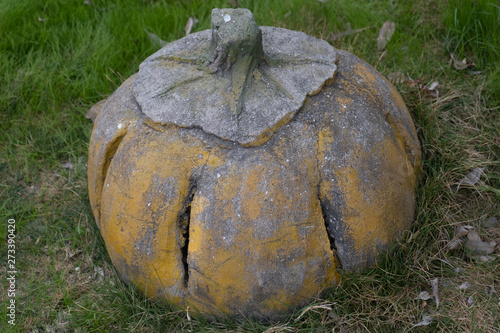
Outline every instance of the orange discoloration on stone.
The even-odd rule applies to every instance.
[[[344,194],[343,198],[346,208],[342,213],[343,221],[348,228],[349,237],[353,239],[356,252],[368,255],[377,253],[377,246],[388,244],[397,236],[395,232],[403,230],[407,227],[413,213],[413,203],[406,198],[400,197],[399,192],[412,192],[415,186],[415,180],[413,169],[410,169],[404,154],[399,146],[388,137],[378,145],[375,154],[385,161],[384,172],[378,172],[379,178],[377,184],[370,184],[363,181],[355,165],[367,165],[365,161],[368,157],[364,151],[357,154],[361,160],[356,162],[345,168],[339,169],[338,176],[340,191]],[[383,184],[394,184],[389,186]]]
[[[325,155],[324,154],[326,150],[327,152],[327,147],[331,145],[334,141],[334,138],[330,128],[326,127],[323,127],[320,131],[318,135],[318,152],[320,161],[325,159]]]
[[[348,107],[353,103],[352,99],[349,98],[344,96],[338,96],[336,100],[339,105],[340,110],[343,112],[345,112]]]
[[[95,216],[100,219],[100,228],[110,256],[122,278],[133,283],[149,297],[164,299],[180,307],[188,306],[205,314],[218,316],[222,314],[276,317],[293,307],[302,306],[324,289],[340,282],[338,270],[341,264],[349,270],[367,266],[378,253],[397,238],[397,233],[408,227],[412,219],[414,206],[413,193],[421,157],[414,129],[408,121],[409,115],[403,101],[392,86],[380,88],[381,79],[371,67],[352,58],[348,58],[349,66],[342,67],[343,54],[339,61],[339,85],[305,101],[303,115],[298,114],[298,119],[285,119],[267,132],[249,148],[218,139],[201,131],[160,124],[139,117],[111,133],[93,135],[89,156],[89,191]],[[372,120],[380,127],[380,132],[373,134],[368,126]],[[382,89],[390,94],[390,104],[380,96]],[[358,120],[370,112],[371,117]],[[338,239],[328,239],[333,233]]]
[[[193,156],[199,156],[202,151],[200,146],[175,139],[170,145],[160,138],[171,133],[161,134],[154,133],[151,139],[141,131],[132,131],[123,140],[121,148],[114,157],[120,161],[126,158],[128,163],[114,163],[110,168],[103,193],[103,210],[101,222],[101,230],[111,258],[117,267],[129,272],[141,286],[148,286],[148,292],[155,293],[157,289],[175,290],[184,295],[182,282],[184,277],[181,249],[184,239],[178,225],[178,220],[189,191],[189,170],[204,163],[207,159],[189,158]],[[161,161],[161,168],[150,161]]]
[[[373,72],[372,73],[373,68],[370,66],[365,64],[359,63],[357,63],[354,67],[354,74],[357,75],[363,79],[363,82],[358,82],[358,84],[362,87],[372,91],[376,90],[376,78]]]

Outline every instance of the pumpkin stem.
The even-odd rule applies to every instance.
[[[262,33],[257,24],[251,12],[246,9],[213,9],[211,18],[212,20],[212,30],[211,49],[213,54],[213,58],[209,65],[209,69],[214,72],[225,71],[230,70],[233,66],[238,65],[238,60],[249,57],[253,58],[258,62],[263,58]]]
[[[253,71],[253,70],[264,57],[262,41],[262,32],[258,27],[252,14],[248,9],[214,9],[212,12],[212,30],[211,49],[213,56],[212,61],[208,64],[209,72],[214,73],[228,73],[231,77],[232,86],[231,91],[227,97],[229,106],[234,115],[238,118],[242,108],[244,92]]]

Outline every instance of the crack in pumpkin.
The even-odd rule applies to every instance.
[[[191,214],[191,206],[194,199],[194,195],[196,191],[196,187],[195,183],[191,179],[188,195],[186,198],[183,211],[179,214],[178,225],[182,234],[183,243],[180,248],[182,257],[182,263],[184,271],[183,284],[186,289],[189,281],[189,266],[188,262],[189,246],[189,234]]]

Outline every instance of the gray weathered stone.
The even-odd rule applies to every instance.
[[[256,29],[247,12],[214,11],[215,41],[210,31],[193,34],[164,48],[145,62],[137,75],[131,77],[108,99],[96,120],[90,144],[88,176],[91,205],[111,259],[123,280],[134,284],[147,295],[210,316],[226,315],[278,319],[290,309],[304,306],[322,290],[340,283],[339,271],[356,271],[375,264],[380,251],[386,250],[412,222],[415,206],[415,192],[421,160],[418,138],[409,112],[397,90],[373,68],[352,54],[340,51],[303,34],[275,28]],[[243,40],[218,26],[232,21],[225,15],[242,18]],[[235,80],[243,86],[241,111],[230,102]],[[263,56],[259,61],[246,57],[261,54],[259,46],[246,41],[259,41],[262,30]],[[243,53],[233,57],[235,44]],[[336,73],[335,80],[328,85],[323,84]]]
[[[255,146],[267,141],[278,128],[290,121],[303,104],[307,95],[313,95],[328,81],[334,78],[336,71],[336,54],[334,48],[324,41],[313,38],[303,33],[277,28],[263,27],[259,29],[248,10],[216,10],[212,12],[213,29],[193,34],[169,44],[143,62],[133,86],[134,95],[146,116],[156,123],[173,124],[184,127],[198,127],[221,138],[237,142],[247,146]],[[243,28],[243,33],[235,34],[235,25]],[[235,23],[235,16],[243,19],[244,23]],[[236,61],[236,51],[240,52]]]

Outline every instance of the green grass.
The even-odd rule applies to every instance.
[[[445,20],[448,30],[446,41],[448,50],[462,58],[468,56],[473,58],[476,63],[481,67],[485,67],[492,62],[498,62],[500,55],[500,2],[493,0],[478,0],[472,1],[456,0],[452,0],[448,2],[450,7],[445,16]]]
[[[240,6],[251,8],[259,24],[284,27],[329,40],[332,34],[348,29],[369,28],[361,32],[332,42],[334,46],[354,53],[374,66],[385,75],[400,72],[424,85],[420,87],[407,80],[396,84],[414,117],[424,152],[424,163],[415,224],[381,260],[379,266],[358,274],[346,274],[342,285],[327,291],[303,315],[298,311],[280,323],[264,323],[226,319],[214,324],[198,318],[188,320],[184,311],[172,310],[147,299],[120,281],[110,261],[89,207],[86,174],[87,153],[92,124],[84,115],[91,106],[114,91],[125,79],[138,70],[138,65],[158,48],[149,39],[146,30],[169,42],[184,37],[184,24],[191,15],[199,20],[193,31],[208,29],[211,7],[228,7],[227,1],[161,1],[147,0],[125,1],[92,1],[92,7],[80,0],[48,1],[22,0],[2,0],[0,4],[0,199],[1,237],[7,237],[7,219],[16,219],[17,324],[13,332],[77,331],[82,332],[107,331],[168,332],[187,331],[280,332],[363,331],[404,332],[421,320],[423,315],[432,314],[435,318],[429,327],[415,327],[412,331],[475,332],[495,332],[500,326],[499,294],[487,294],[484,289],[491,285],[500,292],[500,268],[498,256],[494,262],[480,263],[466,250],[450,251],[446,248],[456,226],[471,224],[478,227],[483,239],[500,241],[500,230],[479,228],[483,217],[500,217],[500,55],[499,1],[412,1],[406,2],[329,0],[325,2],[289,0],[275,1],[239,1]],[[397,29],[384,53],[376,52],[378,31],[386,20],[395,21]],[[430,280],[437,277],[440,281],[440,306],[416,299],[421,290],[431,291]],[[456,189],[461,179],[477,166],[486,170],[477,185]],[[449,63],[451,53],[474,62],[476,66],[459,72]],[[1,292],[0,331],[6,326],[6,293]],[[424,86],[439,81],[439,98],[430,98]],[[2,242],[0,256],[6,263],[8,243]],[[456,287],[466,281],[473,285],[467,291]],[[474,296],[474,306],[469,306],[463,300]],[[102,282],[99,278],[99,269],[105,274]]]

